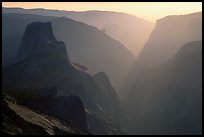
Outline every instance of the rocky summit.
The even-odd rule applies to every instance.
[[[19,60],[21,60],[21,61],[26,59],[38,56],[50,55],[51,56],[58,56],[62,57],[67,60],[68,60],[68,57],[66,52],[66,48],[64,42],[58,41],[56,39],[53,34],[53,31],[51,26],[51,22],[44,22],[46,23],[40,22],[33,22],[28,25],[22,39],[20,48],[18,54]]]
[[[96,134],[110,134],[125,133],[119,122],[114,118],[119,118],[115,115],[121,113],[120,109],[115,109],[115,114],[109,109],[120,108],[120,102],[115,102],[108,97],[110,94],[106,96],[105,94],[115,92],[115,90],[105,92],[102,88],[103,86],[107,86],[107,84],[100,85],[92,75],[86,72],[86,67],[81,67],[84,65],[75,65],[69,61],[66,49],[63,43],[56,40],[52,31],[51,23],[33,22],[28,25],[21,42],[21,47],[18,54],[21,61],[18,62],[3,69],[3,91],[15,98],[20,105],[24,105],[36,110],[44,114],[55,117],[60,120],[66,123],[73,128],[77,128],[86,132],[87,131]],[[94,127],[100,127],[104,130],[98,130]],[[107,83],[111,86],[107,77]],[[113,106],[109,107],[109,104],[114,104]],[[115,98],[116,93],[112,96]],[[70,96],[71,95],[77,95],[75,96]]]

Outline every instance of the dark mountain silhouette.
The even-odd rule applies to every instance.
[[[121,97],[125,97],[127,94],[122,91],[129,87],[129,84],[133,84],[132,83],[137,76],[143,69],[154,68],[164,63],[174,56],[182,46],[183,45],[189,42],[197,40],[202,40],[202,12],[197,12],[199,13],[195,13],[184,15],[174,15],[168,16],[158,20],[157,21],[156,25],[149,38],[149,39],[142,50],[139,56],[131,70],[130,70],[125,79],[122,87],[119,92],[119,93]]]
[[[156,26],[136,62],[133,56],[122,43],[125,43],[129,49],[134,42],[136,48],[140,47],[145,41],[151,28],[151,24],[143,20],[127,14],[115,12],[99,11],[76,12],[52,10],[36,9],[27,10],[23,9],[2,8],[3,12],[2,17],[2,52],[3,56],[2,85],[2,92],[8,94],[2,101],[3,113],[3,134],[12,134],[69,135],[82,134],[111,135],[120,135],[127,134],[126,127],[129,134],[178,134],[193,135],[202,134],[202,35],[202,12],[185,15],[175,16],[168,16],[157,21]],[[116,93],[122,84],[124,85],[120,91],[120,97],[123,97],[123,106]],[[135,50],[135,55],[139,52]]]
[[[126,124],[127,118],[127,117],[125,113],[123,112],[125,112],[124,108],[123,108],[119,98],[117,95],[115,90],[111,84],[107,75],[103,72],[100,72],[96,74],[95,73],[94,78],[95,80],[98,85],[102,91],[105,95],[105,98],[101,98],[102,101],[107,103],[104,107],[108,113],[110,115],[114,115],[115,117],[115,119],[119,119],[119,121],[123,126],[125,122]]]
[[[41,22],[35,22],[28,25],[23,37],[22,41],[21,46],[18,53],[19,59],[20,60],[25,60],[25,59],[34,57],[39,56],[43,56],[44,54],[49,55],[47,54],[52,54],[56,55],[61,56],[67,60],[68,60],[68,58],[65,45],[63,42],[57,41],[53,35],[52,29],[49,28],[51,28],[51,24],[50,22],[42,24]]]
[[[79,108],[75,107],[73,111],[74,103],[70,103],[65,96],[72,95],[76,95],[80,98],[83,103],[85,108],[95,112],[99,118],[102,114],[105,120],[110,119],[109,117],[116,119],[116,117],[113,112],[111,115],[106,115],[108,112],[106,104],[112,104],[112,102],[104,102],[104,100],[109,101],[94,79],[91,75],[75,65],[72,64],[68,58],[66,50],[64,43],[59,41],[55,39],[50,22],[33,22],[28,25],[23,36],[19,52],[20,61],[4,68],[2,72],[3,76],[3,90],[7,93],[19,99],[22,103],[22,104],[36,108],[42,112],[50,115],[55,116],[66,121],[71,120],[71,125],[87,130],[88,127],[85,123],[83,105],[78,105],[83,107]],[[119,132],[123,132],[116,126],[118,122],[115,121],[116,125],[111,125],[113,129],[117,129],[113,132],[111,131],[112,129],[108,131],[104,131],[103,134],[110,134]],[[88,120],[89,129],[93,130],[95,128],[90,125]],[[67,105],[71,109],[64,110]],[[63,97],[52,98],[59,95]],[[49,99],[44,99],[45,95]],[[106,123],[102,123],[104,127]],[[51,89],[50,87],[56,87]],[[58,91],[54,91],[55,88]],[[75,115],[74,113],[80,113]],[[38,98],[43,98],[42,100]],[[119,121],[120,119],[115,120]],[[50,96],[52,97],[50,100]]]
[[[50,17],[44,18],[40,16],[34,16],[36,15],[31,16],[27,15],[26,16],[22,16],[17,14],[13,14],[7,15],[2,14],[2,67],[7,66],[18,61],[18,56],[17,56],[19,48],[21,44],[21,40],[25,31],[26,27],[28,24],[33,22],[34,21],[49,21],[53,19],[55,17]]]
[[[11,64],[17,61],[16,61],[18,49],[19,51],[20,40],[23,36],[26,26],[30,23],[36,21],[52,21],[53,31],[57,39],[64,42],[66,46],[67,52],[69,52],[69,57],[71,61],[76,62],[80,64],[84,64],[88,69],[89,67],[89,72],[94,74],[101,71],[105,72],[110,78],[111,82],[115,88],[118,88],[121,84],[125,75],[134,62],[134,58],[130,51],[129,51],[119,42],[113,39],[105,34],[101,31],[94,27],[78,22],[72,20],[64,17],[60,17],[62,18],[44,16],[23,14],[2,14],[3,23],[2,21],[3,27],[3,32],[2,30],[3,38],[3,42],[2,46],[3,52],[2,51],[3,57],[3,66]],[[119,67],[121,69],[115,69]]]
[[[196,12],[198,13],[194,13],[185,15],[174,15],[165,17],[161,19],[157,20],[155,28],[152,32],[149,38],[149,39],[142,50],[138,59],[138,64],[136,65],[142,65],[145,67],[155,67],[164,63],[169,59],[173,57],[181,47],[183,45],[189,42],[198,40],[202,40],[202,12]]]
[[[2,109],[2,133],[8,135],[86,135],[91,134],[86,131],[82,130],[79,128],[74,128],[69,122],[67,123],[61,121],[55,117],[53,117],[49,115],[45,115],[44,113],[36,112],[32,109],[22,105],[16,104],[15,100],[13,99],[9,96],[4,93],[3,92]],[[73,105],[77,103],[78,102],[77,98],[75,101],[72,97],[67,96],[69,97],[66,97],[66,101]],[[61,105],[61,107],[65,106],[67,107],[62,110],[68,110],[72,109],[69,107],[73,107],[72,105],[68,105],[68,107],[66,103],[66,105]],[[75,108],[80,108],[80,106],[75,105]],[[69,111],[69,113],[74,113],[74,111]],[[53,103],[56,101],[52,102],[46,102],[49,103]],[[53,105],[52,110],[53,108],[57,109]],[[75,117],[79,116],[80,115],[75,115]],[[85,111],[83,115],[84,117],[85,115]],[[67,118],[70,115],[66,115]]]
[[[71,95],[69,96],[62,96],[51,98],[43,98],[37,99],[30,101],[26,105],[34,108],[45,114],[56,117],[61,120],[68,123],[72,127],[78,128],[85,131],[89,131],[88,126],[85,109],[83,104],[79,97],[75,95]]]
[[[154,69],[145,69],[141,70],[129,86],[129,88],[125,92],[128,94],[126,100],[126,107],[128,111],[130,118],[130,132],[133,134],[202,134],[202,41],[194,41],[184,45],[171,59],[162,65]]]
[[[89,25],[94,26],[101,30],[103,30],[106,34],[119,41],[126,46],[126,48],[130,49],[136,58],[139,54],[143,46],[146,42],[154,26],[153,23],[150,22],[144,19],[125,13],[121,12],[105,11],[98,11],[96,10],[79,12],[73,11],[56,10],[38,9],[33,9],[11,8],[2,8],[2,12],[5,13],[14,13],[27,14],[31,14],[47,16],[67,17],[71,19],[85,23]],[[135,39],[135,36],[137,36],[137,39]]]

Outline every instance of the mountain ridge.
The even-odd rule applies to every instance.
[[[60,52],[54,49],[60,44],[56,39],[51,39],[48,36],[53,36],[53,34],[49,34],[46,36],[42,36],[32,37],[36,34],[42,34],[53,33],[51,28],[50,23],[35,23],[28,25],[23,38],[22,37],[22,42],[27,41],[23,48],[33,48],[33,39],[34,37],[35,41],[34,47],[38,47],[37,53],[41,53],[41,48],[44,48],[44,46],[50,46],[51,50],[43,52],[43,56],[39,56],[38,54],[31,52],[30,54],[30,50],[25,50],[25,54],[32,55],[32,58],[26,58],[15,64],[9,66],[3,69],[2,74],[3,72],[3,91],[17,98],[25,105],[36,108],[42,112],[50,115],[55,116],[66,121],[72,120],[71,124],[84,129],[88,128],[93,132],[97,134],[101,133],[106,134],[115,134],[119,132],[125,133],[121,129],[117,121],[121,121],[115,115],[114,113],[110,113],[108,109],[108,104],[111,104],[111,100],[108,100],[94,79],[91,75],[82,69],[77,69],[78,66],[74,66],[68,59],[63,57],[67,52]],[[67,100],[66,96],[73,95],[71,94],[78,96],[80,99],[77,99],[79,103],[72,104]],[[86,123],[85,108],[95,112],[94,114],[89,114],[87,126]],[[100,119],[91,119],[96,116],[100,118],[103,117],[103,124],[98,121]],[[102,126],[101,131],[93,130],[98,126]],[[81,104],[81,109],[77,107],[74,109],[72,107],[78,104]],[[70,106],[69,108],[74,110],[64,110],[65,106]],[[31,26],[32,30],[37,26],[36,30],[27,32]],[[90,119],[94,121],[98,124],[90,124]],[[107,126],[114,126],[107,130],[103,130]],[[114,122],[114,125],[109,125],[109,123],[104,121]],[[118,119],[113,121],[113,120],[109,118]],[[117,129],[114,132],[112,128]],[[63,56],[59,56],[58,54],[62,54]],[[48,25],[45,28],[44,25]],[[78,113],[75,115],[72,113]],[[66,51],[65,47],[63,50]],[[48,39],[50,41],[47,43]],[[21,53],[21,50],[18,52]],[[107,100],[105,103],[104,100]],[[50,56],[50,52],[52,53]],[[80,116],[77,118],[75,117]]]
[[[196,12],[196,13],[181,15],[176,15],[168,16],[158,20],[156,24],[155,28],[152,32],[147,42],[144,46],[138,58],[138,62],[140,62],[143,67],[155,67],[162,64],[163,63],[169,59],[174,56],[181,46],[189,42],[197,40],[202,40],[202,12]]]
[[[77,62],[80,64],[84,64],[88,69],[89,67],[89,72],[93,74],[102,71],[106,72],[108,74],[112,84],[116,89],[120,84],[122,79],[125,74],[134,62],[134,57],[131,53],[125,46],[120,43],[96,28],[95,27],[66,18],[46,17],[38,15],[18,14],[3,14],[3,23],[2,21],[3,29],[2,33],[3,35],[3,40],[2,46],[3,50],[2,54],[3,62],[3,67],[17,61],[16,58],[20,43],[20,40],[23,36],[23,32],[27,24],[36,21],[41,21],[45,22],[49,21],[52,22],[53,32],[56,37],[59,41],[64,41],[65,45],[66,45],[67,53],[69,53],[69,57],[73,62]],[[115,72],[115,67],[122,68]],[[13,24],[19,24],[18,27]]]
[[[76,21],[79,21],[95,27],[99,29],[100,30],[105,30],[105,33],[114,39],[119,41],[127,47],[133,54],[136,59],[138,55],[139,54],[140,50],[147,39],[150,33],[153,28],[153,23],[150,22],[142,18],[137,17],[137,16],[122,12],[108,11],[99,11],[95,10],[85,11],[71,11],[61,10],[39,9],[41,10],[35,9],[36,10],[30,9],[22,9],[24,8],[17,9],[3,8],[3,13],[20,13],[33,14],[53,16],[62,17],[62,16],[70,18]],[[136,41],[135,38],[135,34],[138,38]]]
[[[164,64],[156,68],[145,69],[138,74],[133,81],[129,86],[129,89],[125,92],[129,93],[126,99],[126,107],[131,120],[133,121],[130,127],[130,132],[133,134],[197,134],[201,134],[202,128],[201,120],[202,118],[202,78],[202,41],[194,41],[185,44],[181,46],[180,50],[169,60]],[[133,129],[135,123],[141,123],[135,126]],[[137,128],[140,131],[136,131]]]

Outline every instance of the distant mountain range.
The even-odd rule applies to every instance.
[[[174,15],[168,16],[158,20],[157,21],[156,25],[149,38],[147,42],[144,46],[141,52],[132,69],[126,77],[122,87],[124,88],[119,91],[120,96],[123,97],[126,95],[126,92],[123,92],[123,89],[125,89],[128,87],[129,83],[133,82],[134,80],[140,72],[141,70],[149,68],[156,68],[165,63],[170,59],[179,51],[182,46],[183,45],[189,42],[200,40],[202,40],[202,12],[196,12],[198,13],[194,13],[185,15]]]
[[[166,62],[166,61],[174,56],[181,47],[183,45],[189,42],[198,40],[202,40],[202,12],[199,12],[190,14],[182,15],[174,15],[168,16],[158,20],[157,21],[156,25],[149,38],[147,42],[141,52],[138,59],[138,62],[145,67],[154,67]]]
[[[193,41],[182,46],[180,50],[168,61],[162,65],[156,68],[152,69],[144,69],[139,71],[137,75],[127,87],[125,91],[127,95],[125,103],[125,107],[129,113],[130,119],[130,123],[129,127],[131,134],[202,134],[202,41]]]
[[[127,77],[123,87],[120,91],[123,97],[123,102],[127,111],[129,119],[129,134],[154,134],[158,135],[165,134],[179,134],[183,135],[196,134],[202,134],[202,66],[202,12],[199,12],[186,15],[168,16],[157,21],[155,28],[152,32],[149,39],[142,50],[134,66]]]
[[[2,58],[3,63],[2,72],[2,92],[5,93],[3,101],[4,112],[2,113],[3,119],[4,133],[9,134],[12,132],[18,134],[28,133],[26,126],[37,134],[95,134],[99,135],[110,134],[126,134],[183,135],[198,135],[202,134],[202,12],[195,13],[184,15],[171,15],[158,20],[154,29],[151,23],[147,21],[128,14],[118,12],[98,11],[90,11],[82,12],[36,9],[2,8]],[[28,119],[28,112],[37,122]],[[20,116],[18,114],[21,112],[26,112]],[[43,118],[42,123],[37,120]],[[48,118],[43,116],[48,114]],[[133,51],[134,55],[128,49]],[[45,127],[41,127],[44,123]]]
[[[12,8],[2,8],[2,12],[5,13],[14,13],[27,14],[31,14],[47,16],[66,17],[74,20],[79,21],[98,28],[99,30],[103,30],[106,34],[119,41],[127,47],[125,48],[127,48],[132,51],[133,55],[137,58],[143,46],[146,42],[154,26],[154,24],[144,19],[125,13],[121,12],[103,11],[98,11],[96,10],[79,12],[75,11],[56,10],[40,9],[32,9]]]
[[[108,75],[114,87],[118,89],[122,82],[124,77],[129,69],[130,69],[135,61],[134,57],[129,50],[126,49],[124,45],[108,36],[103,32],[94,27],[63,17],[57,18],[59,17],[42,16],[38,15],[22,14],[4,14],[3,12],[2,17],[3,21],[2,22],[3,27],[2,34],[3,34],[2,39],[2,49],[3,66],[11,64],[18,61],[17,58],[17,53],[19,49],[21,39],[25,30],[26,26],[30,23],[36,21],[51,21],[53,25],[53,32],[58,40],[64,41],[66,46],[67,52],[71,61],[83,64],[89,69],[88,71],[93,74],[103,71]]]
[[[116,93],[109,81],[107,76],[103,73],[106,77],[105,81],[97,76],[97,80],[78,65],[72,64],[67,54],[64,42],[58,41],[55,37],[53,33],[51,22],[33,22],[28,24],[24,33],[18,53],[19,61],[4,68],[2,72],[3,76],[2,78],[3,82],[3,91],[16,99],[21,104],[36,109],[42,113],[58,118],[58,119],[68,123],[71,127],[78,128],[88,131],[94,134],[126,134],[121,125],[125,119],[125,114]],[[68,101],[66,96],[70,96],[71,95],[75,95],[74,100],[78,100],[76,103]],[[109,92],[104,93],[103,86],[107,89],[109,89]],[[67,109],[63,108],[67,106]]]

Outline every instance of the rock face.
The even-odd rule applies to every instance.
[[[97,111],[91,111],[93,110],[86,109],[88,122],[89,126],[93,128],[90,128],[90,132],[96,135],[127,135],[127,133],[126,129],[122,128],[118,123],[117,125],[118,121],[117,123],[112,117],[107,117],[106,115],[102,114],[102,115],[96,112]]]
[[[154,69],[148,69],[141,71],[134,80],[129,86],[129,88],[125,91],[128,95],[126,99],[126,107],[128,111],[130,118],[130,130],[131,134],[179,134],[184,135],[195,134],[197,135],[202,134],[202,41],[193,41],[182,46],[182,47],[176,54],[173,58],[161,66]]]
[[[6,100],[2,100],[2,115],[2,133],[8,135],[81,135],[88,135],[89,133],[80,129],[76,129],[72,128],[67,124],[54,117],[49,116],[42,113],[37,113],[30,109],[31,108],[27,108],[24,106],[18,105]]]
[[[87,118],[86,119],[85,109],[83,104],[78,96],[74,95],[69,95],[71,96],[62,96],[51,98],[42,98],[30,101],[26,104],[26,105],[34,108],[45,114],[56,117],[60,120],[61,120],[69,124],[71,127],[80,129],[86,131],[88,131]]]
[[[157,20],[155,28],[152,32],[146,44],[142,50],[138,59],[138,61],[142,64],[136,64],[138,65],[142,65],[145,67],[155,67],[164,63],[175,55],[182,45],[192,41],[202,40],[202,12],[198,12],[198,13],[187,14],[187,15],[168,16],[164,18]]]
[[[120,86],[123,80],[124,76],[128,71],[135,61],[134,57],[128,49],[122,44],[104,33],[98,29],[92,26],[63,17],[55,17],[26,14],[3,14],[2,21],[3,28],[2,33],[2,40],[3,38],[2,49],[3,67],[13,64],[18,62],[18,54],[22,39],[27,26],[29,24],[36,21],[41,22],[52,22],[53,33],[57,40],[65,42],[66,49],[69,56],[69,60],[86,66],[91,74],[94,74],[101,71],[105,72],[109,77],[111,82],[116,89]],[[46,40],[44,43],[48,43]],[[22,52],[24,50],[21,48]],[[47,46],[50,44],[46,44]],[[114,69],[119,68],[121,69]]]
[[[65,44],[63,42],[59,41],[56,40],[53,34],[53,31],[51,26],[51,22],[44,22],[46,23],[38,22],[34,22],[30,24],[27,27],[23,37],[22,40],[18,55],[19,56],[19,60],[25,60],[25,59],[39,56],[50,55],[60,56],[67,60],[68,60],[68,56],[67,56]]]
[[[38,15],[49,16],[65,17],[78,21],[85,23],[89,25],[97,27],[98,29],[102,30],[108,35],[124,44],[128,49],[130,49],[135,56],[137,58],[143,46],[146,42],[154,26],[154,24],[144,19],[125,13],[121,12],[103,11],[96,11],[98,10],[90,11],[79,12],[71,11],[54,10],[40,9],[32,9],[10,8],[2,8],[2,12],[5,13],[14,13]],[[137,36],[137,39],[134,37]]]
[[[98,116],[104,115],[104,118],[114,117],[112,112],[112,115],[106,115],[108,106],[111,102],[104,102],[104,100],[108,100],[105,94],[92,76],[80,65],[74,65],[65,58],[67,55],[59,48],[60,50],[56,50],[59,46],[56,41],[52,34],[47,34],[52,32],[50,28],[50,23],[31,23],[25,33],[29,36],[24,35],[22,42],[28,44],[22,44],[21,50],[19,52],[19,56],[21,52],[25,55],[20,62],[4,68],[3,73],[3,89],[8,93],[14,97],[19,99],[22,104],[32,107],[36,108],[42,112],[50,115],[55,116],[61,120],[68,122],[74,127],[86,130],[90,129],[94,129],[93,125],[89,126],[87,123],[86,115],[84,109],[89,109],[97,113]],[[77,95],[78,97],[72,96],[70,100],[70,95]],[[42,37],[39,37],[34,34],[42,35]],[[22,46],[29,46],[24,48],[27,50],[24,50]],[[34,41],[32,36],[36,36]],[[37,43],[33,45],[32,41]],[[45,49],[42,53],[41,49]],[[101,123],[106,125],[109,123]],[[107,134],[106,130],[103,134]],[[49,35],[44,37],[44,34]],[[46,49],[47,46],[49,46],[47,51]],[[110,131],[110,134],[115,132]],[[34,51],[30,50],[29,48],[33,49]],[[113,130],[114,126],[110,129]],[[40,32],[35,32],[38,30]],[[82,100],[80,102],[79,98]]]
[[[105,108],[107,114],[113,115],[116,120],[122,124],[120,125],[124,125],[126,122],[127,121],[126,116],[124,112],[125,111],[121,103],[115,90],[111,84],[107,75],[103,72],[100,72],[96,74],[95,73],[94,78],[95,80],[104,94],[105,94],[105,98],[102,98],[100,99],[107,103],[106,104],[104,107],[104,110]]]

